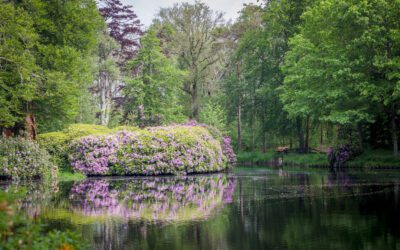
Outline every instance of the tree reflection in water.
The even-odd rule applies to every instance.
[[[400,173],[376,173],[348,171],[334,172],[320,169],[311,171],[284,167],[279,169],[237,169],[233,174],[199,175],[182,177],[128,178],[115,179],[111,178],[91,179],[82,182],[70,183],[60,183],[53,193],[44,187],[30,193],[31,197],[20,203],[21,209],[32,210],[32,215],[37,216],[49,225],[49,228],[70,229],[82,234],[90,243],[93,249],[347,249],[400,249],[399,183]]]

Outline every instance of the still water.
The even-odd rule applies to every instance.
[[[400,249],[400,172],[331,172],[327,170],[248,168],[238,168],[231,173],[182,177],[136,178],[110,178],[92,179],[76,182],[53,183],[49,186],[37,185],[31,188],[30,198],[20,203],[21,209],[36,219],[45,221],[49,228],[68,229],[81,233],[94,249],[291,249]]]

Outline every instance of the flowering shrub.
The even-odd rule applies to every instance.
[[[24,179],[42,177],[51,173],[54,168],[49,154],[45,150],[40,148],[38,144],[33,141],[22,138],[0,138],[0,176],[16,179]]]
[[[190,120],[185,124],[182,125],[185,126],[195,127],[197,126],[206,128],[214,138],[220,141],[223,150],[223,154],[225,155],[227,159],[229,164],[231,164],[231,165],[236,163],[236,155],[233,150],[230,137],[226,136],[223,136],[221,132],[216,128],[215,127],[204,124],[199,123],[195,120]]]
[[[329,162],[331,168],[340,168],[344,167],[347,162],[355,157],[359,152],[348,145],[341,145],[336,148],[329,148],[327,153]]]
[[[231,139],[229,137],[225,136],[222,139],[222,145],[223,153],[226,157],[230,165],[236,163],[236,155],[233,150],[231,143]]]
[[[39,144],[47,150],[50,154],[54,163],[62,168],[69,168],[68,153],[69,146],[73,140],[84,136],[93,135],[105,135],[114,132],[123,130],[132,131],[140,129],[136,127],[131,127],[125,126],[119,127],[112,129],[107,128],[106,126],[85,124],[72,124],[67,128],[59,132],[52,132],[38,135],[38,140]]]
[[[227,168],[227,160],[223,153],[220,142],[214,139],[206,129],[202,127],[176,126],[169,127],[153,127],[133,132],[123,131],[108,135],[82,137],[71,144],[70,162],[75,171],[81,172],[87,175],[146,175],[199,173],[219,171]]]

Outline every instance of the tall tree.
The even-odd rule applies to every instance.
[[[100,124],[107,126],[109,122],[111,113],[113,106],[113,99],[121,89],[118,84],[120,80],[120,71],[115,58],[113,55],[116,49],[119,47],[117,43],[114,39],[110,37],[106,31],[105,31],[100,34],[98,47],[97,68],[98,69],[95,75],[95,83],[93,87],[91,87],[91,91],[98,96],[100,112],[99,114],[100,120]]]
[[[30,20],[26,25],[31,29],[30,33],[37,33],[35,46],[30,49],[35,57],[34,62],[36,69],[34,74],[29,73],[29,82],[30,90],[23,94],[24,99],[30,99],[29,95],[33,94],[34,98],[19,108],[19,112],[23,111],[31,114],[31,121],[36,116],[39,126],[42,131],[57,129],[75,121],[80,111],[80,100],[92,80],[92,73],[91,63],[92,55],[97,43],[96,38],[100,28],[104,23],[98,12],[95,1],[91,0],[77,0],[65,1],[57,0],[51,1],[24,0],[20,1],[9,1],[10,5],[14,7],[17,11],[29,15]],[[30,46],[30,35],[28,32],[24,46]],[[18,48],[18,43],[6,45],[14,49]],[[12,88],[21,90],[26,87],[16,85]],[[23,123],[25,119],[19,119],[17,123]],[[20,33],[24,30],[20,28],[15,31]],[[11,67],[3,71],[10,73]],[[25,63],[33,63],[29,58]],[[2,6],[8,4],[3,1]],[[13,84],[8,80],[6,84]],[[29,55],[27,50],[25,56]],[[14,16],[14,20],[19,19]]]
[[[214,84],[210,79],[213,75],[212,68],[220,58],[218,51],[219,43],[218,38],[214,32],[223,22],[223,14],[212,11],[206,4],[197,1],[193,4],[186,3],[176,4],[170,8],[161,9],[158,16],[161,23],[170,26],[174,31],[170,44],[171,53],[177,56],[181,69],[189,71],[188,77],[181,88],[190,96],[190,116],[197,119],[199,115],[200,105],[199,101],[201,97],[209,94]]]
[[[120,46],[115,52],[115,56],[117,56],[119,64],[122,65],[126,62],[133,58],[136,54],[138,50],[139,46],[139,39],[142,34],[141,25],[140,21],[137,16],[134,12],[133,7],[129,5],[125,5],[119,0],[101,0],[99,9],[101,14],[105,20],[108,26],[109,30],[109,36],[116,40]]]
[[[129,115],[134,115],[135,122],[141,126],[158,125],[174,122],[181,122],[184,118],[182,111],[182,105],[179,104],[179,94],[181,85],[185,76],[185,72],[176,68],[173,58],[168,58],[163,54],[163,50],[161,46],[161,41],[155,28],[151,27],[141,40],[141,48],[137,56],[127,64],[136,73],[133,79],[127,80],[127,84],[124,90],[126,97],[125,110],[126,116],[129,120]]]
[[[38,36],[33,27],[33,23],[27,12],[20,8],[16,8],[13,4],[2,1],[0,4],[0,93],[0,128],[12,127],[17,123],[21,122],[26,114],[29,110],[30,103],[37,99],[36,96],[39,80],[37,76],[38,67],[35,63],[34,51],[34,47],[37,43]]]

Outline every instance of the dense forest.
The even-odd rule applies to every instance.
[[[120,125],[133,125],[141,127],[183,123],[191,119],[214,126],[231,137],[237,151],[268,151],[282,145],[301,152],[316,150],[324,151],[328,146],[348,144],[360,150],[382,148],[398,153],[400,94],[400,2],[396,0],[267,0],[254,4],[244,5],[237,20],[226,20],[223,14],[213,10],[200,1],[193,3],[180,3],[160,10],[149,27],[145,28],[135,14],[135,8],[124,4],[119,0],[50,0],[1,0],[0,5],[0,127],[4,135],[18,134],[20,130],[28,131],[31,135],[60,130],[74,123],[101,124],[111,128]]]

